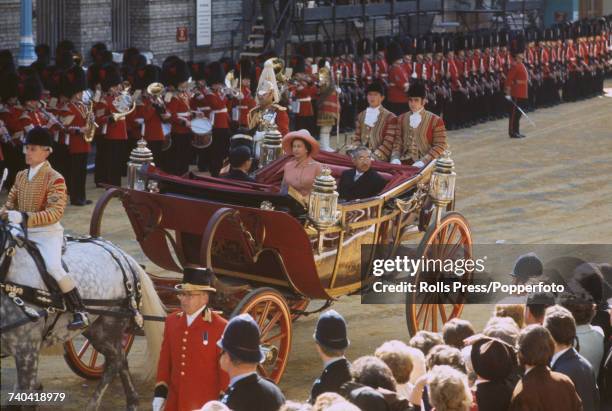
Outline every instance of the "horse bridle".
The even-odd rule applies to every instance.
[[[11,232],[10,225],[4,221],[0,221],[0,258],[4,257],[0,266],[0,282],[4,282],[8,273],[8,271],[12,262],[12,258],[16,253],[16,247],[20,247],[17,241],[14,237]]]

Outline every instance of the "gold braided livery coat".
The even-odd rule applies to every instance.
[[[28,227],[38,227],[50,225],[60,221],[63,215],[67,202],[67,190],[64,178],[60,173],[53,169],[46,160],[32,180],[28,182],[28,169],[23,170],[18,173],[16,177],[15,182],[9,193],[5,208],[9,210],[14,210],[27,213],[28,217],[27,223]]]
[[[426,110],[422,110],[420,114],[422,118],[420,124],[415,128],[410,127],[410,116],[413,112],[407,112],[399,116],[397,122],[396,136],[391,159],[399,159],[403,162],[411,160],[411,162],[421,161],[426,164],[431,161],[439,157],[448,147],[444,122],[440,117]]]
[[[397,118],[393,113],[383,107],[380,107],[380,112],[374,126],[370,127],[365,124],[365,118],[367,110],[362,111],[357,117],[356,123],[355,134],[353,140],[353,144],[367,146],[372,152],[377,160],[388,162],[391,156],[396,136]]]

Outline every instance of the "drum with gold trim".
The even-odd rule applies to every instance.
[[[191,143],[194,148],[201,149],[206,148],[212,144],[212,124],[209,119],[203,118],[199,118],[191,121],[191,128],[193,135]]]

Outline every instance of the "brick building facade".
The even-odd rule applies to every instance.
[[[66,39],[73,41],[80,52],[87,57],[90,47],[97,42],[103,42],[114,51],[121,51],[129,46],[136,46],[142,51],[151,51],[158,65],[166,57],[173,54],[187,60],[211,60],[231,55],[232,31],[239,28],[239,20],[243,18],[243,2],[250,4],[250,0],[212,0],[212,46],[196,47],[196,0],[33,0],[33,34],[35,44],[44,43],[51,45],[52,50],[59,40]],[[19,49],[20,25],[20,0],[0,0],[0,49],[10,49],[16,57]],[[185,27],[187,31],[187,41],[177,41],[177,31],[178,27]],[[236,52],[241,40],[241,33],[237,33],[235,40]]]

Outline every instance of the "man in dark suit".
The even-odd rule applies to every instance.
[[[385,186],[387,182],[380,174],[371,168],[372,160],[372,155],[370,150],[364,146],[360,146],[351,151],[351,155],[355,168],[343,172],[340,179],[338,191],[340,199],[347,200],[347,201],[372,197],[379,194]]]
[[[229,155],[230,169],[228,173],[221,176],[223,178],[251,182],[256,182],[248,173],[250,171],[252,163],[251,151],[249,147],[245,146],[237,146],[230,151]]]
[[[285,398],[280,389],[271,381],[260,377],[256,371],[258,366],[263,360],[265,356],[260,346],[260,333],[258,325],[249,314],[241,314],[228,322],[222,337],[216,344],[223,350],[219,360],[221,368],[229,374],[230,383],[226,393],[220,400],[233,411],[277,411],[285,402]]]
[[[599,393],[596,382],[595,374],[590,363],[573,348],[573,343],[576,337],[576,326],[575,321],[570,311],[563,307],[556,305],[546,309],[543,325],[548,329],[552,336],[554,341],[555,351],[551,361],[551,369],[566,375],[571,379],[575,386],[577,392],[582,401],[584,411],[599,411]]]
[[[333,392],[340,393],[340,387],[345,383],[351,380],[350,367],[350,363],[344,356],[349,343],[347,336],[346,323],[342,316],[334,310],[329,310],[322,314],[317,323],[314,336],[318,353],[323,362],[325,367],[321,375],[314,383],[311,392],[309,402],[314,403],[319,395],[326,392]]]
[[[550,370],[548,366],[554,353],[554,343],[549,331],[541,325],[534,324],[523,329],[519,338],[519,349],[518,356],[520,364],[525,367],[525,373],[522,378],[517,384],[512,395],[509,411],[583,411],[582,403],[571,380],[566,375]]]

